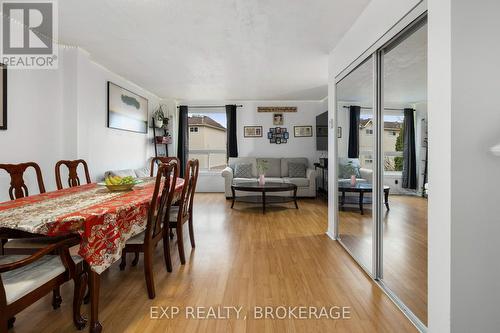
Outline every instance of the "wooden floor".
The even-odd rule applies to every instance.
[[[327,222],[327,206],[320,200],[299,200],[299,210],[278,208],[271,209],[263,217],[260,208],[237,203],[233,211],[222,194],[196,194],[195,199],[195,231],[197,246],[192,252],[187,240],[187,264],[181,267],[177,253],[173,247],[174,272],[168,274],[164,268],[159,245],[155,261],[156,297],[153,301],[147,298],[143,272],[142,259],[137,267],[128,267],[121,273],[116,263],[102,275],[100,317],[105,332],[369,332],[417,332],[414,327],[389,299],[367,276],[340,245],[326,236]],[[75,332],[71,320],[71,284],[63,288],[63,303],[61,309],[53,311],[50,306],[50,297],[46,297],[17,316],[14,332]],[[324,319],[301,320],[297,319],[255,319],[252,312],[255,306],[351,306],[351,318],[342,320]],[[189,306],[243,306],[246,319],[186,319],[182,315],[171,319],[150,319],[150,306],[175,306],[184,309]],[[84,312],[90,310],[85,305]]]
[[[390,205],[390,211],[385,211],[384,221],[383,258],[384,282],[412,311],[425,325],[427,322],[427,199],[415,196],[391,195],[389,199]],[[339,213],[340,224],[339,229],[340,239],[368,270],[372,267],[372,210],[365,210],[365,215],[360,215],[358,209],[347,209]]]

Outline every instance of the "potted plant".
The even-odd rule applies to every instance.
[[[161,105],[160,105],[153,114],[154,124],[155,127],[158,128],[163,128],[165,119],[166,119]]]
[[[269,164],[267,160],[259,160],[257,164],[257,168],[259,175],[259,185],[261,185],[261,186],[265,184],[265,173],[269,168]]]

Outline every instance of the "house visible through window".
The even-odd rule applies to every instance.
[[[188,113],[189,141],[188,154],[189,159],[198,159],[200,163],[200,170],[205,171],[216,171],[224,169],[227,161],[226,130],[226,114],[218,112],[205,112],[201,113]]]
[[[383,138],[384,160],[384,171],[402,171],[403,165],[403,133],[402,129],[403,121],[403,115],[401,110],[401,113],[393,114],[384,116],[384,129]],[[373,152],[373,122],[370,114],[362,114],[360,116],[360,123],[359,136],[360,152],[359,159],[361,167],[372,169],[373,167],[373,160],[372,156]]]

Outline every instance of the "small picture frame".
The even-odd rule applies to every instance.
[[[294,126],[294,137],[312,137],[313,135],[313,127],[311,126]]]
[[[282,139],[278,137],[277,139],[276,137],[276,144],[281,144],[282,143]]]
[[[244,137],[247,138],[255,138],[262,137],[263,135],[263,130],[262,126],[244,126]]]
[[[271,132],[271,131],[267,133],[267,137],[268,139],[272,139],[274,136],[274,132]]]
[[[273,114],[273,125],[276,126],[282,126],[284,123],[284,118],[283,113],[277,113]]]
[[[281,134],[281,130],[283,130],[279,127],[276,127],[275,130],[275,132],[273,133],[277,134]]]

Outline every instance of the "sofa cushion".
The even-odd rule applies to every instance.
[[[150,169],[146,167],[142,168],[139,168],[134,170],[137,177],[140,178],[146,177],[150,177]]]
[[[308,159],[306,158],[282,158],[281,161],[281,177],[289,177],[288,164],[290,162],[297,163],[301,163],[307,166],[309,165]]]
[[[255,178],[234,178],[233,180],[233,184],[244,183],[256,183],[258,180]]]
[[[266,177],[281,177],[281,159],[279,158],[257,158],[257,165],[259,165],[259,163],[264,163],[267,165],[267,169],[264,173]]]
[[[233,171],[234,172],[236,164],[241,163],[252,164],[252,177],[256,178],[258,176],[257,173],[257,165],[256,158],[254,157],[230,157],[228,161],[229,168],[230,167]]]
[[[237,178],[252,178],[252,164],[246,163],[237,163],[235,166],[234,173],[234,177]]]
[[[284,182],[283,178],[277,177],[268,177],[266,175],[265,179],[265,182],[268,183],[282,183]]]
[[[284,182],[287,183],[295,184],[298,187],[309,187],[310,181],[308,178],[284,178]]]
[[[340,158],[338,165],[339,166],[338,175],[339,178],[347,179],[348,178],[350,179],[351,175],[355,175],[358,178],[362,178],[359,170],[360,168],[359,159]]]
[[[306,176],[306,169],[307,169],[306,165],[305,165],[301,163],[289,162],[288,165],[289,177],[292,178],[305,178]]]

